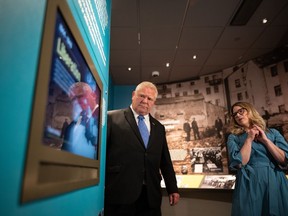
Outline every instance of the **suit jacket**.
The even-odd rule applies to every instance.
[[[166,137],[164,126],[149,114],[151,129],[147,150],[145,147],[132,111],[130,108],[121,110],[111,111],[108,112],[107,139],[106,167],[105,201],[112,204],[129,204],[134,202],[139,197],[144,181],[147,187],[147,194],[150,206],[153,207],[160,207],[162,198],[160,183],[163,175],[168,194],[178,192],[177,184],[175,174],[169,152]]]

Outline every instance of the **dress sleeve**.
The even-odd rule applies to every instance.
[[[242,164],[242,156],[240,152],[240,147],[239,138],[235,135],[231,134],[228,136],[227,145],[228,155],[229,163],[229,167],[233,170],[234,170],[238,169],[240,164]]]
[[[286,159],[286,167],[281,166],[281,168],[283,168],[288,169],[288,145],[286,140],[285,139],[278,130],[272,128],[270,129],[271,133],[272,135],[273,133],[273,138],[271,138],[271,139],[276,146],[277,146],[284,151]]]

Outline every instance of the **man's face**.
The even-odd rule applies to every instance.
[[[150,88],[145,87],[137,91],[133,91],[132,96],[132,106],[136,113],[138,114],[145,115],[149,113],[154,105],[155,99],[156,99],[155,97],[156,95],[154,90]]]
[[[91,108],[91,104],[92,100],[94,100],[95,99],[92,94],[83,94],[85,95],[81,95],[76,97],[75,98],[74,100],[79,104],[83,111],[84,110],[88,110],[86,109]]]

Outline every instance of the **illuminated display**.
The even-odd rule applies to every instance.
[[[43,144],[51,147],[78,155],[93,159],[98,159],[99,121],[99,108],[101,92],[80,50],[64,20],[60,12],[57,13],[55,30],[49,86],[48,99],[46,109],[45,128],[43,138]]]
[[[106,111],[103,95],[103,83],[99,73],[100,69],[96,68],[98,60],[97,54],[94,62],[88,49],[93,44],[85,43],[68,5],[66,1],[60,0],[47,1],[47,6],[40,53],[36,84],[34,94],[33,110],[31,117],[31,121],[24,176],[21,201],[25,202],[67,192],[89,186],[99,184],[101,169],[100,171],[102,132],[105,121],[101,122],[106,116],[102,114],[103,106]]]

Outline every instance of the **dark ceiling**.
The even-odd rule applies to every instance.
[[[112,0],[111,31],[110,64],[110,75],[115,85],[134,85],[145,80],[151,81],[158,84],[175,82],[194,79],[200,76],[211,74],[242,63],[257,57],[259,63],[268,61],[281,50],[287,55],[288,41],[288,0],[282,0],[176,0]],[[152,77],[152,71],[159,71],[160,77]],[[263,18],[269,19],[266,24],[261,23]],[[266,58],[259,57],[267,53]],[[197,55],[195,61],[192,55]],[[133,68],[130,72],[127,67]],[[233,26],[230,21],[235,22]],[[170,66],[166,67],[168,61]]]

